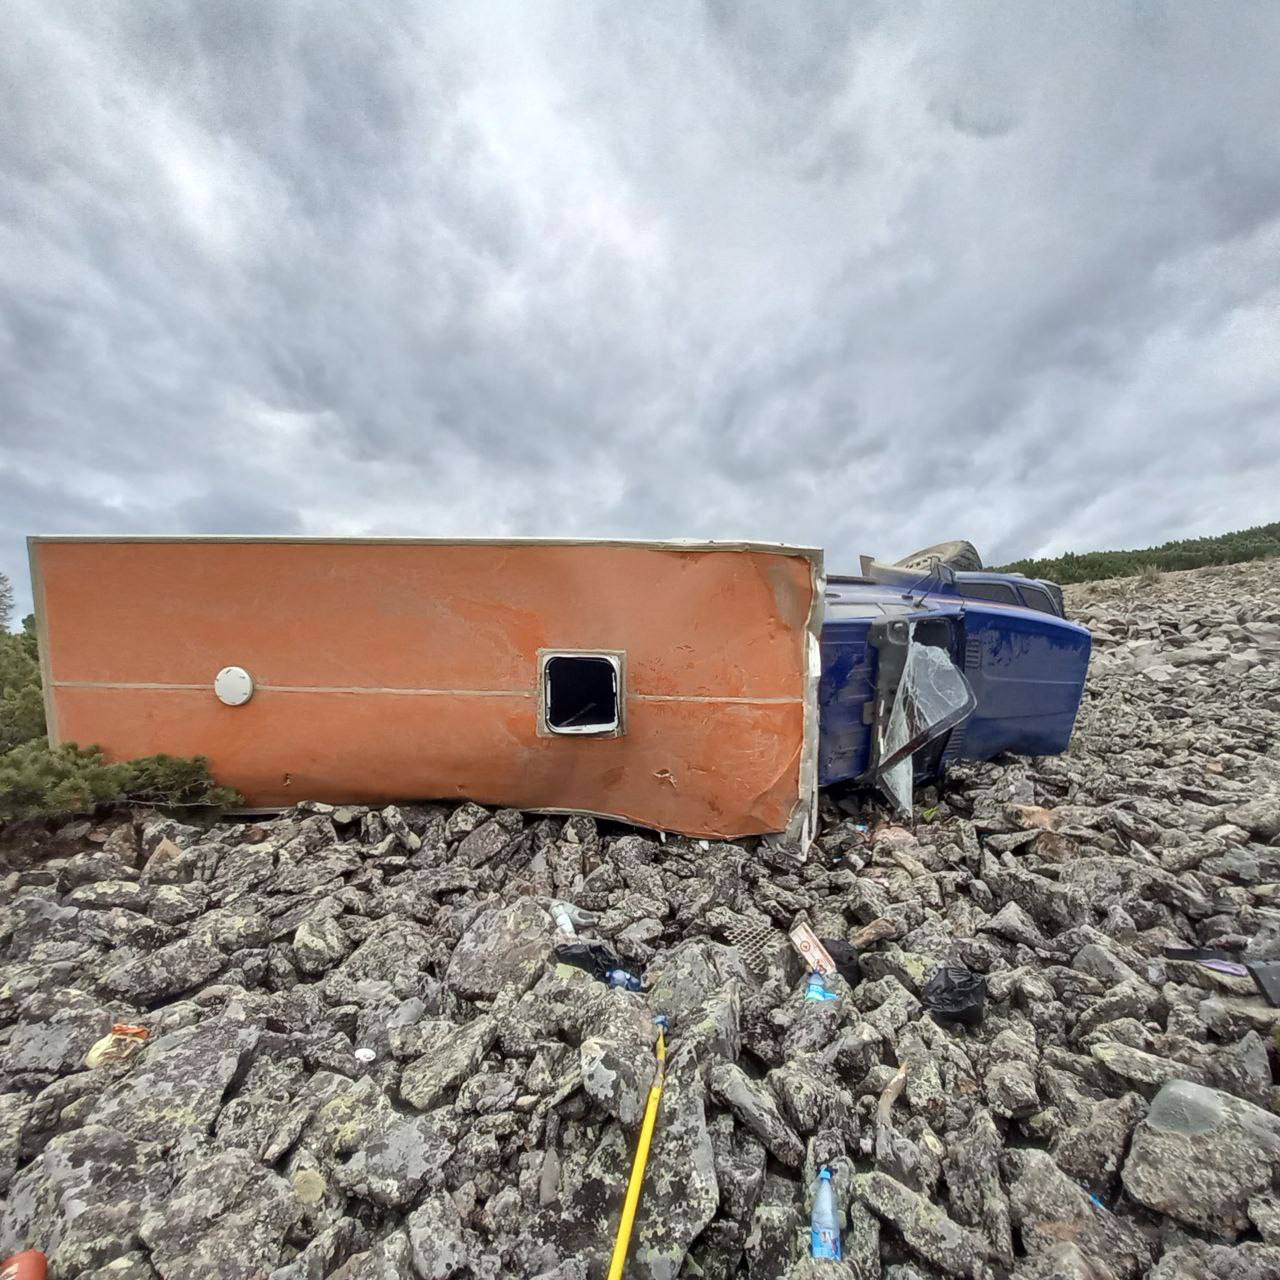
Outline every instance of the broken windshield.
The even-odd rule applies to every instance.
[[[913,755],[924,746],[951,730],[973,712],[976,702],[968,682],[943,648],[913,643],[909,648],[887,722],[881,724],[877,771],[880,784],[904,813],[912,811]]]

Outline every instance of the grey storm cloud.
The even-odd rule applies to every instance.
[[[990,559],[1155,541],[1274,520],[1280,464],[1280,7],[1273,4],[783,4],[401,3],[8,0],[0,9],[0,567],[26,592],[23,536],[32,532],[380,533],[752,537],[820,544],[836,567],[958,535],[974,538]]]

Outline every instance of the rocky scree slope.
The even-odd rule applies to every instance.
[[[957,770],[942,795],[924,794],[914,835],[846,797],[826,796],[821,836],[806,858],[769,840],[704,846],[583,819],[535,817],[468,804],[372,810],[305,805],[272,821],[198,829],[150,816],[4,832],[0,919],[0,1254],[32,1246],[48,1252],[55,1280],[286,1280],[487,1277],[575,1280],[604,1274],[653,1066],[653,1014],[671,1018],[668,1078],[628,1272],[633,1277],[1016,1277],[1020,1280],[1255,1280],[1280,1276],[1280,1145],[1275,1038],[1280,1016],[1244,979],[1162,956],[1166,945],[1209,945],[1280,959],[1280,564],[1274,562],[1071,589],[1070,604],[1095,630],[1095,659],[1076,745],[1065,757]],[[553,963],[552,899],[600,913],[594,932],[646,978],[644,994],[618,991]],[[829,1003],[804,1002],[804,975],[782,937],[802,917],[824,937],[881,936],[861,954],[861,979]],[[922,986],[944,960],[984,973],[990,994],[981,1026],[947,1030],[922,1008]],[[816,1168],[831,1165],[845,1220],[845,1262],[810,1263],[805,1232]],[[119,1021],[145,1026],[151,1037],[125,1060],[89,1068],[87,1053]]]

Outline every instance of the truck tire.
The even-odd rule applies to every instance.
[[[974,571],[983,569],[981,557],[972,543],[965,540],[955,540],[938,544],[921,550],[901,559],[896,562],[897,567],[927,569],[932,558],[936,557],[946,566],[959,571]]]

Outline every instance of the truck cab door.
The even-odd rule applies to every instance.
[[[964,618],[965,646],[964,669],[977,700],[977,709],[948,746],[947,757],[984,760],[1005,752],[1033,755],[1055,755],[1067,750],[1081,700],[1090,654],[1090,635],[1084,627],[1048,614],[967,601]]]

